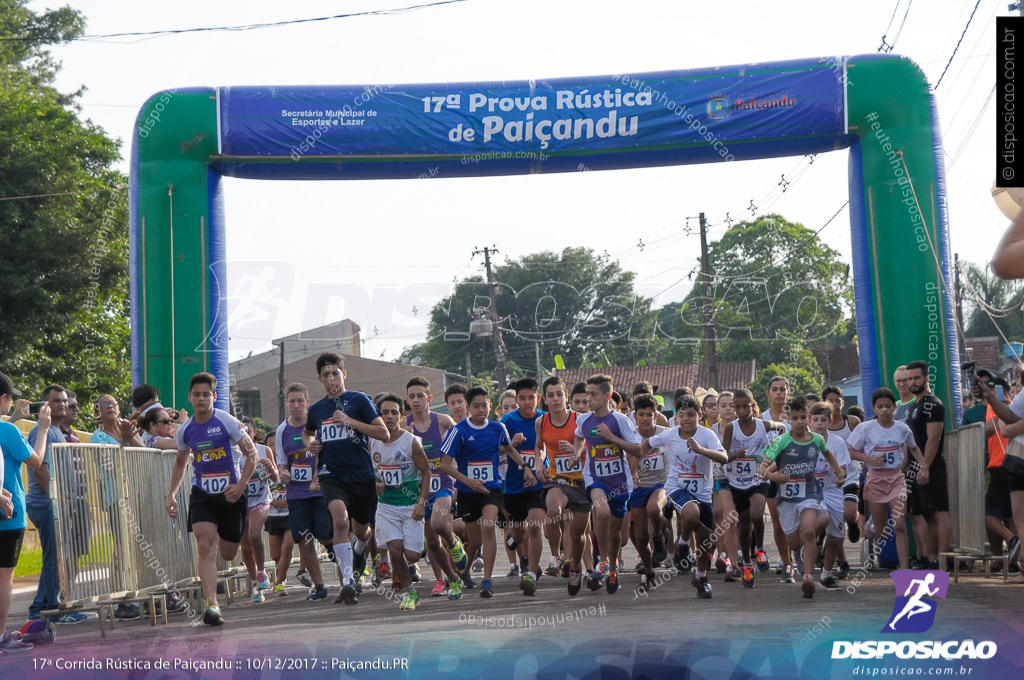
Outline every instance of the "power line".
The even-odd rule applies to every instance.
[[[967,31],[979,5],[981,0],[977,0],[975,5],[962,33],[941,75],[936,84],[935,89],[937,90],[941,83],[945,74],[953,60],[958,49]]]
[[[394,9],[376,10],[310,18],[230,26],[204,27],[193,27],[193,28],[86,35],[71,39],[66,42],[99,40],[113,38],[130,37],[161,37],[180,34],[204,32],[240,32],[291,25],[357,17],[378,15],[383,16],[398,15],[432,7],[463,2],[468,0],[441,0],[431,3]],[[45,41],[47,38],[31,37],[0,37],[0,41]]]
[[[93,193],[116,191],[120,191],[124,189],[123,187],[102,187],[100,188],[75,191],[50,193],[32,195],[28,195],[4,197],[0,197],[0,201],[7,201],[55,197],[73,195],[79,195]]]

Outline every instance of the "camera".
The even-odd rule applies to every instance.
[[[38,416],[40,412],[41,408],[45,403],[44,401],[39,401],[37,402],[33,402],[28,405],[28,410],[27,412],[29,416]]]

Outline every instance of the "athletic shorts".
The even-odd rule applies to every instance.
[[[289,511],[290,525],[294,542],[299,543],[306,537],[314,537],[323,544],[328,545],[333,542],[333,522],[327,507],[325,499],[321,496],[296,499],[287,499]]]
[[[370,480],[358,482],[340,482],[329,476],[325,477],[320,476],[321,492],[329,508],[332,501],[339,500],[345,503],[348,515],[351,520],[364,525],[372,524],[375,515],[377,504],[376,484],[375,480]]]
[[[265,522],[264,528],[268,535],[282,537],[286,531],[291,532],[290,518],[287,514],[283,516],[269,516]]]
[[[684,489],[677,489],[670,494],[669,497],[676,510],[681,513],[683,508],[690,503],[697,503],[699,510],[699,523],[710,531],[713,529],[714,521],[713,508],[712,504],[698,499]]]
[[[985,517],[991,516],[1000,520],[1012,519],[1012,513],[1009,486],[1006,474],[998,467],[990,467],[986,469],[985,484]]]
[[[879,503],[891,503],[900,498],[907,498],[906,478],[902,470],[898,469],[869,469],[863,492],[864,499],[868,502]]]
[[[727,478],[716,478],[714,481],[714,491],[718,492],[731,489],[731,484]]]
[[[848,483],[843,487],[844,501],[859,503],[862,503],[862,491],[860,485],[857,483]]]
[[[777,495],[778,491],[778,483],[769,481],[765,484],[767,484],[766,496],[766,500],[771,499],[775,499]]]
[[[530,510],[535,509],[546,510],[542,489],[531,489],[521,493],[509,494],[503,494],[503,504],[506,511],[512,522],[519,523],[526,521]]]
[[[801,517],[804,510],[809,509],[816,511],[818,518],[826,514],[827,510],[823,502],[816,499],[808,499],[798,502],[778,502],[778,508],[780,525],[787,537],[799,531]]]
[[[587,513],[591,512],[592,506],[588,493],[583,487],[566,484],[560,484],[544,490],[546,500],[547,495],[556,489],[563,495],[566,501],[564,507],[574,512]]]
[[[0,568],[12,569],[16,567],[20,556],[25,529],[17,529],[19,530],[0,531]]]
[[[1005,473],[1008,488],[1010,492],[1019,491],[1024,491],[1024,459],[1018,456],[1006,454],[1000,469]]]
[[[768,483],[760,483],[746,489],[731,488],[732,499],[737,513],[742,513],[750,509],[751,505],[750,499],[753,495],[758,494],[766,498],[768,493]]]
[[[667,520],[671,520],[674,514],[675,510],[674,505],[670,502],[665,505],[662,513],[664,518]]]
[[[664,484],[659,484],[652,487],[635,487],[627,502],[627,507],[631,509],[636,508],[645,507],[655,491],[664,488]]]
[[[232,504],[226,500],[224,493],[208,494],[194,486],[191,489],[188,523],[189,531],[193,531],[193,525],[197,523],[211,523],[216,525],[218,536],[229,543],[239,543],[242,537],[247,514],[246,501],[244,494]]]
[[[435,503],[439,500],[446,498],[452,499],[452,507],[454,511],[454,496],[452,490],[443,488],[429,498],[425,506],[425,519],[429,520],[432,516]]]
[[[270,508],[269,502],[265,502],[252,505],[247,507],[247,515],[255,511],[260,510],[268,512]]]
[[[499,489],[494,489],[485,494],[464,491],[460,491],[459,496],[459,516],[465,523],[477,522],[483,517],[483,508],[487,505],[492,505],[500,510],[502,506],[502,491]]]
[[[594,485],[587,488],[587,493],[591,500],[592,506],[595,507],[600,504],[594,500],[592,493],[595,489],[604,492],[606,501],[610,511],[613,516],[620,519],[624,518],[627,513],[627,502],[629,498],[629,494],[614,496],[608,495],[607,490],[603,487],[598,485]]]
[[[923,485],[913,482],[913,492],[910,497],[910,510],[912,516],[930,515],[936,512],[949,512],[947,471],[944,459],[940,457],[933,460],[928,473],[928,483]]]
[[[384,503],[379,503],[377,507],[375,529],[378,546],[382,548],[389,542],[401,540],[405,549],[414,552],[422,552],[424,545],[424,519],[413,520],[412,515],[415,509],[416,505],[400,506],[391,505]]]
[[[828,536],[841,539],[845,537],[844,502],[844,498],[841,492],[837,489],[833,490],[827,490],[823,492],[823,501],[829,520],[826,530]]]

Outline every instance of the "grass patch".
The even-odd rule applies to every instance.
[[[41,573],[42,567],[42,548],[28,549],[23,548],[14,572],[14,577],[16,578],[24,576],[33,575]]]

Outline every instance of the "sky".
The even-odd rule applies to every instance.
[[[146,99],[164,89],[200,86],[471,82],[628,73],[873,53],[885,42],[920,66],[934,89],[959,40],[959,47],[935,92],[946,154],[950,232],[953,252],[971,262],[986,264],[1008,223],[990,196],[995,170],[995,17],[1008,14],[1006,0],[981,0],[965,34],[974,3],[962,0],[767,3],[738,1],[732,3],[466,0],[397,14],[354,17],[255,30],[81,40],[52,49],[63,66],[56,83],[63,92],[84,87],[80,113],[121,141],[126,173],[135,118]],[[700,260],[697,214],[706,213],[714,242],[733,219],[774,212],[817,231],[848,201],[847,150],[807,157],[662,168],[505,177],[343,182],[225,180],[231,358],[271,349],[271,339],[349,317],[362,327],[363,356],[393,361],[405,348],[426,338],[430,307],[449,292],[454,282],[483,272],[477,249],[495,247],[497,264],[535,252],[584,244],[608,253],[636,275],[638,293],[655,298],[655,307],[683,298],[691,285],[687,275]],[[149,3],[98,0],[69,3],[86,15],[88,35],[275,22],[411,6],[418,0],[283,3],[251,1]],[[849,212],[844,208],[819,236],[850,262]]]

